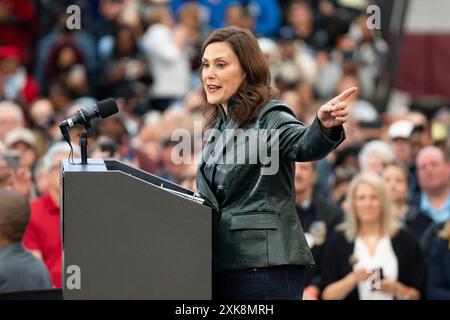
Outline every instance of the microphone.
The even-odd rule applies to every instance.
[[[64,135],[67,131],[67,129],[76,125],[84,125],[89,123],[91,119],[98,118],[105,118],[119,112],[116,102],[113,98],[109,98],[99,102],[93,106],[89,107],[82,108],[76,112],[73,116],[60,122],[59,126]]]
[[[81,164],[87,164],[87,149],[88,137],[92,135],[93,131],[91,126],[90,121],[95,118],[105,118],[119,112],[116,102],[112,97],[107,99],[103,100],[92,106],[79,109],[73,116],[60,122],[59,126],[64,139],[69,145],[72,148],[71,142],[70,141],[69,128],[73,127],[76,125],[84,125],[86,129],[87,133],[80,133],[81,160]]]

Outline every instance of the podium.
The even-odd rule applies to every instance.
[[[67,160],[62,161],[61,226],[63,254],[63,299],[137,299],[202,300],[211,299],[211,208],[202,204],[202,199],[196,196],[193,192],[159,177],[131,167],[115,160],[88,159],[88,165],[72,164]]]

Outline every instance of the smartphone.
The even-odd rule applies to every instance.
[[[379,279],[382,280],[384,278],[383,271],[382,267],[378,267],[380,268],[376,268],[375,271],[377,274]]]
[[[4,159],[7,163],[9,168],[16,168],[20,166],[20,155],[18,152],[14,152],[8,151],[10,152],[7,152],[0,154],[0,157]]]
[[[372,278],[372,284],[370,289],[372,290],[376,290],[380,288],[381,281],[383,280],[384,276],[382,267],[378,267],[373,270],[374,274],[374,278]]]

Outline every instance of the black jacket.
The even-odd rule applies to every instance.
[[[330,200],[321,195],[317,192],[314,192],[311,204],[306,208],[297,205],[296,208],[303,230],[308,233],[316,235],[313,247],[311,249],[316,265],[315,267],[306,272],[306,277],[305,286],[312,285],[316,286],[321,290],[323,289],[323,285],[320,274],[319,269],[322,264],[322,257],[326,243],[331,235],[334,234],[334,230],[337,225],[342,222],[344,214],[339,206]],[[314,229],[318,229],[317,226],[324,230],[311,230]]]
[[[426,281],[426,272],[425,261],[420,246],[411,233],[405,229],[400,229],[391,240],[393,249],[398,261],[398,281],[408,286],[413,287],[420,291],[423,297],[424,296]],[[348,242],[343,232],[339,231],[332,235],[327,243],[323,257],[323,263],[321,269],[322,278],[326,286],[343,278],[353,270],[351,259],[354,249],[354,242]],[[349,300],[358,300],[359,298],[357,287],[345,298]]]
[[[416,240],[420,242],[424,233],[427,229],[433,222],[433,220],[420,210],[418,206],[410,205],[409,209],[404,218],[404,223],[414,236],[415,236]]]
[[[214,126],[216,135],[211,134],[204,147],[202,157],[197,173],[197,190],[208,202],[214,210],[213,225],[213,271],[217,272],[289,264],[310,266],[314,264],[313,258],[307,244],[295,208],[294,193],[294,161],[310,161],[319,159],[325,156],[343,141],[344,133],[342,126],[335,129],[337,138],[334,142],[324,134],[316,118],[313,124],[308,127],[298,121],[289,107],[279,101],[273,100],[260,110],[256,119],[245,130],[251,137],[247,140],[233,142],[234,138],[228,134],[239,128],[233,119],[227,119],[222,110],[222,116]],[[255,164],[250,161],[261,150],[261,143],[275,155],[279,149],[279,157],[271,159],[278,160],[277,166],[271,161],[272,168],[278,167],[274,174],[268,174],[267,167],[260,158]],[[245,164],[230,164],[218,162],[218,155],[233,155],[234,151],[240,156],[245,156]],[[267,137],[259,136],[255,139],[254,134],[260,129],[273,130]],[[278,146],[269,142],[279,133]],[[243,147],[249,152],[241,152]]]
[[[432,241],[427,261],[428,269],[428,275],[427,298],[435,300],[450,300],[450,247],[449,240],[444,239],[436,236]]]

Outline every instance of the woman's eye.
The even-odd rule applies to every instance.
[[[217,66],[218,68],[222,68],[226,65],[222,64],[218,64]]]
[[[209,64],[205,63],[203,63],[203,67],[209,67]]]

